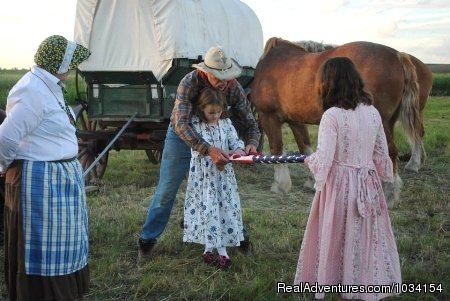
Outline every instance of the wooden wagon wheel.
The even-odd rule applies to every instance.
[[[81,104],[75,112],[76,114],[77,127],[79,131],[82,131],[78,138],[78,143],[79,147],[78,158],[84,170],[86,170],[103,150],[106,145],[103,139],[99,139],[99,135],[96,135],[100,129],[97,121],[89,120],[86,107]],[[85,178],[85,182],[88,184],[92,184],[101,179],[105,172],[108,161],[108,153],[107,151]]]
[[[145,150],[146,152],[146,154],[149,160],[152,164],[159,164],[161,161],[162,155],[162,151],[158,150],[153,150],[154,149],[150,150]]]

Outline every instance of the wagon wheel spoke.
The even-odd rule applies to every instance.
[[[85,148],[80,148],[79,152],[78,153],[78,159],[82,158],[83,157],[87,154],[87,149]]]
[[[155,164],[159,164],[161,161],[162,155],[162,151],[158,150],[154,150],[153,149],[149,150],[146,150],[146,153],[148,158],[151,163]]]
[[[95,137],[91,138],[80,136],[78,139],[78,148],[79,146],[78,158],[82,167],[84,171],[88,169],[102,151],[104,146],[104,143]],[[103,176],[105,172],[108,160],[108,153],[105,153],[102,157],[91,170],[87,176],[86,174],[85,180],[86,184],[94,184],[100,180]],[[79,130],[89,133],[90,132],[94,133],[100,130],[97,121],[89,120],[87,112],[83,107],[77,115],[77,126]]]

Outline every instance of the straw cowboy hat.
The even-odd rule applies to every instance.
[[[239,77],[242,71],[240,65],[233,59],[227,56],[223,50],[220,46],[214,46],[209,49],[206,53],[204,57],[204,61],[198,64],[194,64],[191,66],[206,73],[211,74],[220,80],[227,81]]]

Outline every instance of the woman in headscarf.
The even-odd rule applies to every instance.
[[[5,278],[10,301],[21,300],[78,300],[88,291],[89,281],[88,256],[88,218],[82,168],[77,159],[78,147],[74,114],[65,101],[63,96],[64,82],[68,77],[69,70],[75,68],[90,56],[89,49],[56,35],[47,38],[40,45],[34,57],[36,65],[18,81],[10,91],[7,99],[6,110],[7,117],[0,126],[0,172],[6,172],[5,199]]]

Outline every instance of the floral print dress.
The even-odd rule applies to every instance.
[[[230,246],[239,246],[243,238],[243,231],[242,214],[238,190],[234,172],[231,164],[227,164],[223,171],[219,171],[208,155],[203,155],[192,149],[192,154],[185,201],[184,214],[184,230],[183,241],[202,244],[209,248],[214,248]],[[244,142],[239,139],[230,119],[220,119],[217,125],[209,125],[199,121],[198,117],[192,117],[192,126],[202,137],[206,141],[212,145],[231,153],[239,148],[244,149]]]
[[[380,179],[390,181],[393,177],[392,162],[389,157],[387,144],[380,115],[375,107],[361,104],[354,110],[346,110],[334,107],[324,112],[319,128],[317,151],[305,159],[305,163],[315,177],[316,190],[301,247],[294,283],[298,285],[307,282],[322,285],[351,285],[367,289],[369,285],[391,285],[395,283],[401,284],[401,272],[396,244]],[[347,286],[347,293],[340,294],[345,299],[379,300],[397,292],[364,293],[359,290],[352,292]],[[317,293],[315,297],[319,299],[324,298],[324,293]]]

